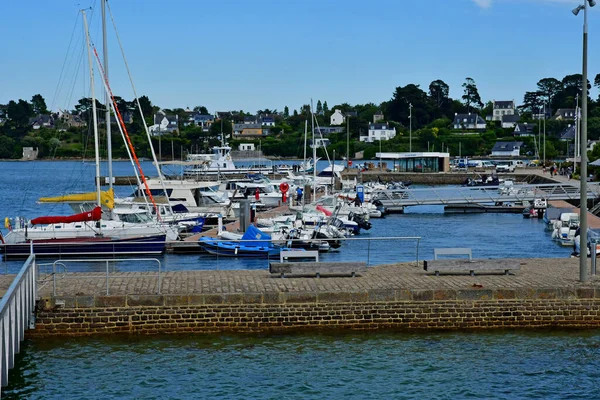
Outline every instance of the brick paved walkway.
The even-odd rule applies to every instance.
[[[587,284],[579,283],[579,259],[521,259],[521,269],[512,275],[488,274],[471,277],[468,273],[462,274],[434,276],[411,263],[404,263],[372,267],[361,277],[287,278],[271,277],[267,270],[187,271],[165,272],[162,277],[162,294],[184,295],[203,294],[225,294],[291,292],[309,293],[322,292],[351,292],[392,289],[421,290],[456,290],[477,288],[496,289],[521,289],[527,291],[533,291],[541,289],[571,289],[581,287],[600,287],[600,280],[593,276]],[[69,273],[57,277],[57,296],[89,295],[106,295],[106,277],[99,273],[93,277],[88,273]],[[148,272],[133,272],[111,274],[109,291],[109,295],[146,294],[157,294],[157,274]],[[53,286],[51,277],[40,283],[40,296],[48,296],[52,294]],[[0,280],[0,290],[10,280],[9,276],[3,276]]]

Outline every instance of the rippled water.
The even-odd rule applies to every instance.
[[[396,333],[318,334],[255,337],[249,336],[133,337],[26,341],[10,380],[10,386],[3,390],[2,398],[57,399],[188,399],[192,398],[259,399],[406,399],[425,398],[446,399],[469,398],[585,399],[598,398],[600,358],[600,333],[587,331],[565,332],[515,332],[414,334]]]
[[[10,386],[3,390],[3,399],[187,399],[193,398],[336,399],[492,398],[587,399],[600,397],[597,393],[600,363],[600,333],[587,331],[565,332],[534,331],[530,332],[454,333],[437,334],[375,333],[290,335],[280,336],[224,336],[114,337],[25,341],[9,380]],[[519,215],[500,214],[444,215],[441,207],[416,207],[407,209],[407,213],[373,221],[373,229],[360,237],[405,236],[423,236],[419,248],[420,259],[431,258],[435,247],[472,247],[474,257],[567,257],[570,251],[553,243],[539,220],[525,220]],[[68,213],[66,206],[37,205],[38,197],[93,189],[94,165],[75,162],[0,162],[0,200],[2,216],[53,214]],[[415,244],[406,242],[355,242],[340,251],[324,255],[323,260],[361,259],[372,263],[413,260],[417,254]],[[201,255],[166,255],[160,260],[167,269],[267,268],[266,261],[219,260]],[[116,175],[131,175],[129,163],[115,163]],[[135,270],[147,268],[147,264],[131,262],[118,269]],[[17,272],[22,262],[2,264],[10,272]],[[118,194],[129,194],[130,188],[116,187]],[[80,268],[90,270],[100,267],[89,265]]]

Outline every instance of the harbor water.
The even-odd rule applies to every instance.
[[[484,333],[412,333],[386,332],[251,336],[220,335],[151,337],[103,337],[25,341],[9,378],[10,386],[3,389],[2,398],[22,399],[123,399],[254,398],[277,399],[333,398],[380,399],[397,398],[495,398],[586,399],[595,397],[600,365],[600,333],[593,331],[558,332],[554,331],[496,331]],[[373,228],[359,236],[361,240],[343,245],[339,251],[322,255],[323,260],[363,260],[373,265],[416,259],[431,259],[435,247],[471,247],[476,258],[568,257],[571,250],[553,243],[540,220],[522,218],[520,214],[444,214],[441,206],[409,207],[405,213],[372,220]],[[69,208],[63,205],[37,204],[37,198],[93,189],[94,164],[70,161],[37,162],[1,162],[0,191],[2,217],[69,214]],[[268,268],[266,260],[217,259],[211,256],[167,254],[159,258],[165,269],[221,269]],[[419,236],[420,241],[369,241],[365,239],[392,236]],[[129,262],[118,266],[126,271],[147,269],[148,263]],[[115,166],[116,175],[131,175],[131,164],[119,161]],[[16,273],[23,262],[3,262],[2,272]],[[115,187],[118,195],[132,193],[131,187]],[[93,265],[80,265],[69,271],[94,269]]]
[[[112,337],[26,341],[9,380],[10,384],[2,393],[4,399],[326,399],[483,399],[596,399],[600,369],[600,333],[593,331],[555,332],[544,331],[520,332],[439,333],[353,333],[267,336]]]
[[[435,247],[471,247],[475,258],[490,258],[568,257],[572,249],[559,246],[550,239],[550,232],[544,231],[542,221],[537,219],[523,219],[520,214],[444,214],[442,206],[417,206],[407,208],[405,214],[388,215],[384,218],[371,220],[373,227],[350,240],[337,250],[321,255],[323,261],[363,261],[370,265],[419,260],[431,258]],[[38,198],[94,190],[95,167],[93,163],[77,161],[37,161],[33,162],[0,162],[3,172],[0,177],[2,207],[0,217],[24,216],[28,219],[43,215],[67,215],[72,213],[69,207],[63,204],[37,204]],[[163,269],[170,270],[211,269],[256,269],[267,268],[269,260],[236,259],[194,254],[190,255],[167,254],[158,258]],[[131,261],[114,266],[124,271],[137,271],[147,269],[149,263]],[[122,161],[114,163],[115,176],[133,175],[131,163]],[[0,266],[0,271],[14,273],[20,268],[22,261],[3,262]],[[102,266],[98,264],[70,264],[69,272],[88,271]],[[116,196],[127,196],[135,190],[131,186],[115,186]],[[147,175],[157,175],[150,162],[145,162],[141,165]],[[420,240],[369,240],[387,237],[420,237]]]

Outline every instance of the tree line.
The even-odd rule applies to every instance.
[[[413,83],[396,87],[390,99],[379,103],[354,104],[342,103],[331,106],[325,101],[317,100],[316,105],[304,104],[292,110],[286,105],[282,111],[266,109],[251,113],[240,110],[213,123],[207,132],[194,124],[184,125],[189,115],[183,108],[163,109],[165,113],[179,116],[180,126],[177,132],[152,139],[155,145],[170,147],[169,157],[182,158],[189,152],[206,151],[224,136],[234,146],[249,139],[232,137],[234,118],[253,115],[273,115],[277,124],[269,129],[270,135],[260,139],[260,147],[267,156],[302,157],[304,124],[310,124],[313,117],[317,126],[329,126],[329,119],[334,110],[338,109],[350,116],[348,123],[350,134],[350,156],[362,150],[366,158],[372,157],[379,149],[379,144],[360,143],[359,136],[366,135],[375,113],[382,112],[386,122],[397,129],[397,137],[380,144],[383,151],[408,151],[410,139],[413,151],[449,151],[454,155],[487,155],[497,140],[513,140],[512,129],[504,129],[496,122],[488,122],[485,130],[473,135],[460,135],[450,127],[456,113],[477,113],[483,116],[492,114],[492,102],[483,103],[474,78],[467,77],[461,87],[463,94],[459,99],[450,98],[450,86],[441,79],[433,80],[425,90]],[[22,147],[34,147],[40,149],[40,157],[90,157],[92,107],[91,98],[81,98],[70,112],[87,123],[80,126],[72,126],[48,109],[45,100],[39,93],[28,101],[21,99],[0,106],[0,145],[0,158],[21,158]],[[538,125],[541,132],[541,122],[533,119],[533,115],[544,109],[551,114],[561,108],[574,108],[581,95],[581,74],[571,74],[561,79],[544,78],[537,82],[537,90],[525,92],[522,103],[518,106],[522,122]],[[120,97],[114,99],[121,114],[131,113],[135,116],[127,128],[141,157],[151,156],[143,124],[152,125],[154,115],[160,108],[152,103],[147,96],[140,96],[139,101],[145,122],[137,116],[138,103],[136,99],[128,101]],[[545,125],[547,135],[546,154],[556,156],[569,154],[569,144],[560,142],[558,135],[569,125],[568,121],[546,120]],[[588,137],[593,140],[600,139],[600,100],[588,97]],[[329,135],[330,144],[327,149],[330,154],[335,150],[339,156],[346,156],[347,133]],[[52,115],[56,118],[54,128],[32,129],[31,119],[40,115]],[[541,150],[535,138],[523,138],[526,152],[533,154]],[[96,99],[101,135],[105,135],[104,122],[105,105]],[[115,138],[113,152],[117,156],[126,156],[125,145]],[[201,114],[209,114],[209,109],[200,105],[193,110]],[[594,79],[593,86],[600,89],[600,73]],[[325,149],[320,148],[319,155],[324,156]],[[413,137],[408,137],[411,128]],[[588,90],[593,85],[588,82]]]

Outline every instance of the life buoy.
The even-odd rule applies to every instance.
[[[348,162],[348,166],[352,166],[352,162],[350,159]]]
[[[285,193],[289,190],[289,186],[288,183],[284,182],[282,182],[279,186],[281,192]]]

